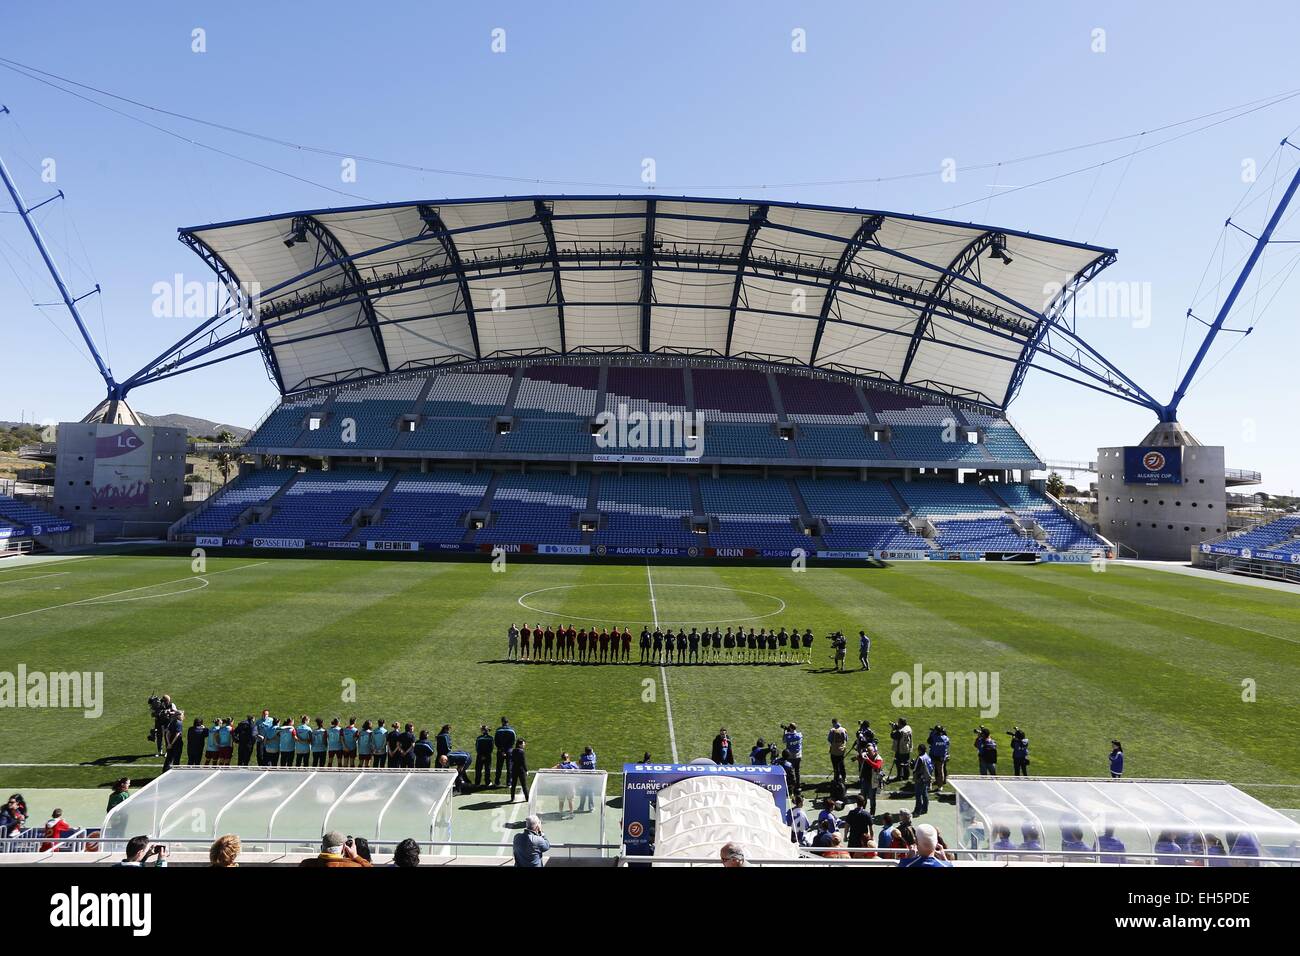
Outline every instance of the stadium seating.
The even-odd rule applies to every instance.
[[[742,460],[784,458],[893,461],[987,467],[988,463],[1020,465],[1037,457],[1010,423],[995,413],[956,410],[940,400],[876,389],[864,392],[874,412],[865,410],[854,386],[846,382],[784,372],[705,366],[624,365],[613,359],[605,370],[605,392],[600,394],[601,366],[530,365],[519,368],[435,370],[287,398],[264,419],[246,445],[252,451],[300,447],[307,451],[345,453],[349,450],[514,455],[685,454],[681,447],[598,447],[584,427],[599,411],[686,414],[698,411],[706,422],[706,457]],[[797,426],[794,442],[782,442],[769,428],[779,417],[771,386],[776,386],[785,420]],[[497,441],[493,421],[504,414],[516,418],[510,434]],[[867,425],[888,424],[892,435],[884,443],[871,440]],[[341,426],[350,417],[356,424],[355,442],[343,443]],[[307,428],[311,412],[323,414],[320,428]],[[419,417],[413,432],[399,424],[407,415]],[[967,434],[976,428],[984,434],[983,444],[971,443]],[[510,392],[517,376],[519,384],[512,402]],[[563,423],[529,427],[536,422]]]
[[[974,484],[959,484],[936,481],[895,482],[897,489],[916,514],[928,517],[943,516],[993,517],[1002,513],[1001,506],[981,486]]]
[[[518,473],[517,461],[541,458],[590,461],[593,456],[642,455],[671,459],[687,456],[684,443],[601,444],[590,431],[597,412],[701,415],[705,422],[700,452],[705,462],[778,462],[796,470],[803,461],[886,468],[895,463],[966,468],[1022,467],[1036,455],[998,410],[976,410],[960,401],[886,386],[863,388],[848,378],[690,360],[643,363],[615,356],[572,365],[537,360],[483,367],[429,369],[288,398],[265,419],[247,445],[250,451],[302,448],[303,456],[347,456],[350,449],[392,463],[425,459],[426,474],[405,473],[379,504],[381,515],[372,527],[352,528],[352,514],[374,504],[391,473],[306,473],[277,499],[273,514],[245,533],[325,540],[407,540],[511,544],[574,543],[614,546],[789,548],[810,546],[852,550],[1025,549],[1037,546],[1015,528],[1010,510],[1039,522],[1055,549],[1092,548],[1096,539],[1026,486],[998,485],[1009,497],[1006,503],[977,486],[935,480],[893,481],[908,505],[904,506],[886,482],[797,477],[800,503],[786,477],[686,477],[649,474],[601,475],[596,500],[588,502],[589,476],[544,472]],[[198,534],[228,533],[249,505],[267,500],[281,490],[289,471],[241,478],[180,530]],[[480,506],[490,488],[492,518],[483,529],[466,529],[464,515]],[[899,519],[909,509],[933,522],[937,537],[921,538]],[[801,505],[826,524],[815,539],[800,531]],[[576,519],[589,505],[603,514],[599,528],[584,535]],[[711,517],[708,535],[690,530],[690,517],[700,513]],[[356,441],[342,444],[339,431],[347,418],[356,422]],[[463,457],[480,461],[478,474],[457,470]],[[781,437],[777,421],[793,426],[793,436]],[[321,427],[307,428],[311,413],[321,414]],[[509,430],[501,431],[497,418],[510,418]]]
[[[604,410],[614,413],[618,412],[620,405],[626,406],[629,411],[685,413],[686,401],[683,370],[676,368],[642,367],[611,365],[608,370]]]
[[[475,533],[474,542],[497,544],[533,543],[574,544],[581,542],[582,533],[575,520],[576,514],[586,508],[590,476],[537,472],[524,475],[514,473],[502,475],[497,484],[490,505],[493,517],[489,525]]]
[[[796,457],[818,459],[885,460],[891,457],[889,444],[874,440],[863,427],[816,424],[802,424],[797,427],[794,448]]]
[[[790,442],[781,439],[769,425],[726,422],[709,422],[705,427],[702,453],[704,457],[751,458],[788,458]]]
[[[792,522],[799,510],[786,481],[746,477],[721,477],[714,479],[700,479],[700,490],[705,512],[716,519],[717,525],[709,534],[709,544],[721,547],[745,547],[767,549],[811,548],[814,544],[810,537],[798,531]]]
[[[524,369],[513,412],[517,416],[550,418],[577,417],[588,419],[594,416],[600,370],[595,366],[532,366]]]
[[[593,535],[593,544],[600,545],[685,548],[707,544],[705,537],[689,530],[688,520],[693,510],[689,481],[685,477],[650,474],[630,474],[622,476],[606,475],[600,477],[598,507],[602,515],[601,528]]]
[[[694,368],[692,374],[695,407],[709,422],[771,422],[777,419],[766,374],[744,369]]]
[[[853,387],[845,383],[793,375],[777,375],[776,379],[784,411],[792,419],[805,421],[819,417],[838,418],[865,415]],[[796,416],[809,416],[802,419]]]
[[[0,516],[6,519],[14,525],[42,525],[62,520],[50,513],[4,494],[0,494]]]
[[[466,535],[465,513],[478,508],[491,477],[489,472],[470,474],[465,472],[438,471],[425,473],[412,473],[401,476],[384,502],[379,522],[359,530],[355,536],[356,540],[404,540],[445,543],[459,542]]]
[[[821,536],[824,546],[831,549],[864,550],[928,550],[929,543],[899,522],[902,512],[898,502],[884,482],[809,478],[796,481],[809,513],[825,522],[829,529]]]
[[[226,486],[217,497],[211,500],[207,507],[193,514],[180,530],[187,533],[202,535],[226,534],[233,530],[241,514],[251,506],[264,503],[273,496],[289,481],[298,474],[294,470],[267,470],[254,472],[240,476]]]
[[[391,472],[339,470],[303,473],[277,502],[270,516],[265,521],[250,523],[243,530],[249,537],[287,537],[326,541],[342,540],[350,535],[353,529],[351,518],[355,512],[372,504],[393,477]]]
[[[1222,543],[1235,547],[1274,551],[1287,554],[1300,553],[1300,524],[1300,515],[1287,515],[1254,527],[1225,539]]]
[[[1058,551],[1091,550],[1099,546],[1100,542],[1092,535],[1084,531],[1068,516],[1064,514],[1043,495],[1026,484],[1008,483],[994,486],[993,491],[1021,517],[1033,519],[1042,527],[1052,548]]]

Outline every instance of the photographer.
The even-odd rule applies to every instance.
[[[876,811],[877,795],[883,784],[883,762],[874,739],[857,752],[859,767],[861,792],[869,804],[870,812],[874,818]]]
[[[541,868],[544,864],[544,854],[550,850],[550,844],[542,829],[540,817],[531,813],[527,818],[525,830],[515,835],[513,842],[513,853],[515,866],[523,868]]]
[[[975,739],[974,744],[977,754],[980,775],[997,776],[997,744],[988,728],[981,726],[975,730]]]
[[[149,696],[148,703],[153,723],[153,727],[147,738],[156,744],[157,756],[163,756],[166,749],[164,740],[166,729],[176,710],[169,695]]]
[[[801,767],[803,735],[797,728],[795,723],[791,722],[780,726],[783,732],[784,751],[788,756],[789,763],[793,769],[794,779],[794,789],[797,791],[801,790]]]
[[[930,729],[927,741],[934,770],[934,789],[936,793],[942,789],[947,779],[947,764],[950,747],[950,739],[942,725],[936,725]]]
[[[837,719],[833,719],[827,737],[829,749],[829,756],[832,769],[833,780],[842,784],[846,781],[845,757],[848,747],[848,732]]]
[[[169,851],[167,846],[160,844],[151,844],[147,836],[140,835],[132,838],[127,842],[124,859],[111,865],[115,868],[141,868],[147,866],[151,857],[155,867],[167,867]]]
[[[913,732],[905,717],[901,716],[891,723],[891,731],[890,735],[893,747],[894,765],[891,771],[897,769],[897,776],[885,782],[908,780],[912,758],[913,740]]]
[[[164,729],[162,736],[165,753],[165,757],[162,771],[164,772],[181,763],[185,741],[185,730],[183,724],[184,711],[174,710],[170,721]]]
[[[912,768],[914,785],[915,799],[913,816],[919,816],[928,812],[929,790],[933,777],[933,763],[925,744],[920,744],[917,749],[918,754]]]
[[[834,670],[841,673],[845,671],[845,663],[847,642],[842,633],[837,631],[830,637],[834,653]]]
[[[1024,732],[1018,726],[1007,732],[1011,738],[1013,765],[1014,776],[1028,776],[1028,769],[1030,761],[1029,754],[1029,742]]]

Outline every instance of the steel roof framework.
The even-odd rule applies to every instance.
[[[1154,410],[1160,404],[1086,341],[1064,314],[1079,289],[1115,260],[1115,251],[1008,230],[891,213],[780,203],[668,197],[536,196],[386,205],[296,213],[180,230],[181,237],[230,285],[260,285],[256,322],[229,311],[208,320],[121,384],[124,390],[260,350],[282,394],[399,371],[506,357],[602,353],[690,354],[745,358],[840,372],[959,396],[1001,409],[1012,400],[1031,366]],[[301,226],[307,227],[311,257],[279,252]],[[984,274],[981,256],[996,244],[1016,259]],[[482,343],[486,292],[492,291],[490,346]],[[793,309],[796,287],[815,308]],[[1041,306],[1034,299],[1051,285],[1061,290]]]

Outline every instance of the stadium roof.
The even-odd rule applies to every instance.
[[[181,237],[217,271],[228,286],[256,294],[256,304],[211,320],[134,377],[130,385],[179,373],[232,340],[232,317],[240,336],[254,336],[282,393],[414,368],[493,359],[599,353],[650,353],[739,358],[854,374],[1006,406],[1035,356],[1047,350],[1089,384],[1145,404],[1146,394],[1080,340],[1063,314],[1075,291],[1116,259],[1113,250],[1008,229],[886,212],[775,202],[656,196],[523,196],[402,203],[288,213],[179,230]]]

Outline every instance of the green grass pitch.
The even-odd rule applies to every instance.
[[[487,563],[309,559],[209,554],[205,574],[193,573],[188,555],[116,555],[0,570],[0,671],[90,671],[104,674],[104,714],[92,720],[70,710],[0,708],[0,788],[100,786],[125,771],[108,765],[138,761],[136,780],[155,775],[145,699],[169,691],[191,717],[271,712],[410,721],[433,732],[449,721],[458,746],[469,748],[478,725],[508,715],[529,743],[535,769],[590,744],[610,771],[648,751],[657,760],[703,756],[720,725],[729,728],[741,753],[794,719],[807,734],[806,773],[829,772],[822,739],[832,716],[851,726],[864,717],[880,732],[896,713],[891,676],[912,670],[997,672],[1001,713],[985,721],[975,709],[907,708],[919,736],[936,721],[946,725],[955,744],[950,772],[975,772],[970,730],[983,721],[999,733],[1017,723],[1030,735],[1034,773],[1103,776],[1111,737],[1124,740],[1130,776],[1224,778],[1279,806],[1300,806],[1300,598],[1291,594],[1112,564],[1101,574],[1088,567],[917,563],[880,568],[681,565],[511,563],[499,574]],[[670,666],[666,690],[658,667],[505,664],[506,630],[511,621],[629,624],[635,633],[657,614],[659,621],[811,627],[818,636],[812,665]],[[831,673],[827,631],[862,627],[874,637],[871,672],[859,673],[851,646],[848,674]]]

